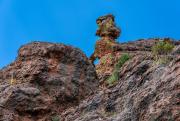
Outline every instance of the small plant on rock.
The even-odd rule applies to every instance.
[[[124,63],[130,59],[130,55],[129,54],[125,54],[121,56],[118,61],[116,65],[115,66],[114,70],[112,74],[107,80],[108,85],[110,86],[117,82],[119,78],[118,74],[120,69],[123,65]]]
[[[157,44],[152,47],[152,52],[155,58],[155,60],[157,63],[164,64],[168,62],[169,62],[168,54],[171,53],[174,47],[174,45],[169,42],[163,41],[159,41]]]
[[[51,121],[60,121],[60,120],[59,116],[52,116],[51,119]]]
[[[173,50],[174,46],[174,45],[168,42],[161,41],[160,40],[157,44],[152,47],[152,51],[154,55],[167,55],[168,54]]]
[[[113,56],[114,55],[110,54],[106,56],[104,56],[102,57],[101,62],[103,65],[108,64],[106,63],[111,63],[113,58]]]

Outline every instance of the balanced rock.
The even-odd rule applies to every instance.
[[[95,59],[96,61],[96,58],[100,59],[100,58],[109,53],[113,53],[116,49],[118,44],[117,43],[115,39],[117,39],[120,35],[121,31],[116,25],[114,21],[114,16],[110,14],[109,14],[105,16],[103,16],[98,18],[96,22],[98,26],[98,29],[96,33],[97,37],[98,36],[102,38],[96,42],[95,51],[91,56],[90,59],[93,63],[94,61]]]
[[[109,15],[102,16],[97,19],[96,22],[98,26],[98,31],[97,29],[96,35],[102,37],[110,37],[114,39],[117,39],[120,35],[121,31],[115,24],[115,20],[114,22],[115,17],[111,14],[107,14]]]

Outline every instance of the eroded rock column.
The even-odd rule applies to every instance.
[[[109,15],[102,16],[97,19],[96,22],[98,26],[98,30],[96,31],[96,35],[100,37],[100,40],[97,41],[95,46],[95,50],[91,57],[90,58],[90,59],[93,63],[96,59],[99,59],[105,55],[109,53],[113,53],[116,49],[116,44],[117,46],[116,39],[120,36],[121,30],[116,26],[115,21],[115,17],[113,15],[109,14]]]

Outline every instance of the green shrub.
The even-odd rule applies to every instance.
[[[174,47],[174,45],[168,42],[160,41],[157,43],[157,44],[152,47],[152,51],[154,55],[161,55],[170,53],[173,49]]]
[[[117,65],[116,63],[115,68],[119,70],[125,62],[129,60],[130,59],[130,55],[128,54],[123,54],[119,59]]]
[[[118,61],[116,65],[115,66],[114,70],[112,74],[107,80],[108,85],[110,85],[110,86],[117,82],[119,79],[118,73],[120,69],[126,61],[128,61],[130,58],[129,54],[125,54],[121,56]]]
[[[110,87],[112,85],[115,84],[115,82],[117,82],[119,78],[118,75],[118,71],[113,71],[112,75],[107,79],[107,82]]]
[[[154,61],[154,64],[158,64],[156,65],[163,64],[168,64],[166,63],[170,62],[170,58],[166,57],[162,57]]]
[[[60,120],[59,116],[52,116],[51,119],[51,121],[60,121]]]
[[[155,58],[155,62],[158,64],[165,64],[169,62],[170,60],[167,55],[172,52],[172,51],[174,47],[174,45],[169,42],[161,41],[160,40],[157,44],[152,47],[152,51]]]

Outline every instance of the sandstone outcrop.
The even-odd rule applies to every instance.
[[[117,48],[116,48],[118,44],[117,43],[115,39],[116,39],[120,36],[121,30],[116,26],[115,22],[114,18],[115,19],[113,15],[109,14],[110,15],[107,15],[100,17],[96,20],[97,26],[98,24],[98,29],[96,33],[97,37],[98,36],[102,38],[96,42],[95,49],[94,53],[91,55],[90,59],[93,63],[96,59],[99,59],[105,55],[109,53],[114,53],[114,50],[115,52]]]

